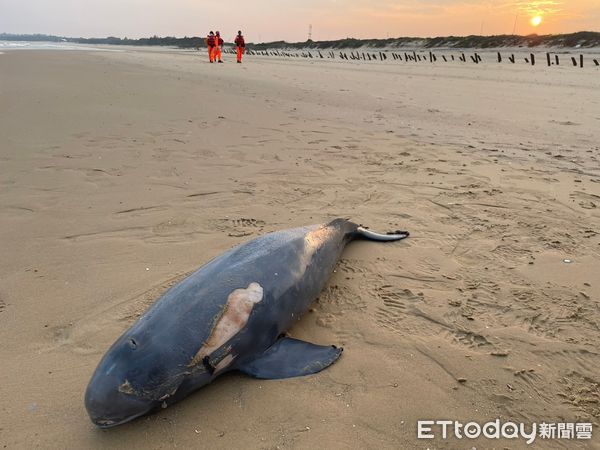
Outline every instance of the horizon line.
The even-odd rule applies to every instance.
[[[380,38],[360,38],[350,37],[322,40],[315,40],[309,39],[302,41],[289,42],[284,39],[258,42],[255,44],[284,43],[291,44],[314,43],[329,43],[349,40],[360,41],[383,41],[406,40],[431,40],[445,38],[464,38],[473,37],[482,38],[505,37],[518,37],[522,38],[533,37],[566,36],[587,33],[600,35],[600,31],[582,30],[570,33],[544,34],[531,33],[526,35],[520,34],[496,34],[488,35],[474,34],[456,35],[434,36],[403,36]],[[113,35],[101,37],[81,37],[69,36],[40,33],[14,33],[0,32],[0,36],[25,37],[29,36],[54,38],[63,39],[83,39],[87,40],[102,39],[114,39],[135,41],[147,39],[202,39],[206,36],[182,36],[184,37],[166,35],[162,36],[155,35],[135,38],[122,37]]]

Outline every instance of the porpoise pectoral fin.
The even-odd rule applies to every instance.
[[[344,349],[333,346],[321,346],[290,338],[281,338],[262,354],[256,358],[237,367],[241,371],[253,377],[263,379],[279,379],[303,376],[319,372],[335,362],[341,354]]]

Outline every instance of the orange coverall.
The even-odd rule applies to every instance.
[[[215,45],[213,49],[213,61],[217,61],[221,62],[221,47],[224,43],[223,39],[221,38],[219,34],[218,33],[215,37]]]
[[[209,59],[211,63],[214,61],[215,36],[213,35],[208,35],[204,42],[206,42],[209,56]]]
[[[245,41],[243,36],[242,35],[238,35],[235,40],[234,43],[236,44],[237,48],[237,62],[240,63],[242,62],[242,56],[245,50]]]

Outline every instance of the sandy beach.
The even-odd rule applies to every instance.
[[[600,86],[600,69],[487,64],[393,64],[249,57],[239,66],[229,54],[222,65],[209,65],[203,52],[122,48],[117,51],[6,51],[0,55],[0,350],[0,446],[6,448],[318,448],[490,448],[490,441],[417,441],[417,420],[589,422],[595,425],[593,441],[537,441],[533,448],[600,448]],[[290,334],[312,342],[344,346],[339,362],[315,376],[278,381],[261,381],[230,373],[175,406],[106,432],[93,427],[82,404],[85,386],[106,349],[163,291],[204,263],[233,246],[270,231],[327,221],[344,216],[377,230],[409,229],[412,238],[392,245],[356,241],[347,248],[327,288]],[[499,448],[525,448],[523,440],[491,443]]]

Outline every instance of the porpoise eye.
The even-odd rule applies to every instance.
[[[132,349],[136,349],[137,347],[137,341],[136,343],[135,339],[132,338],[129,340],[129,344]]]

